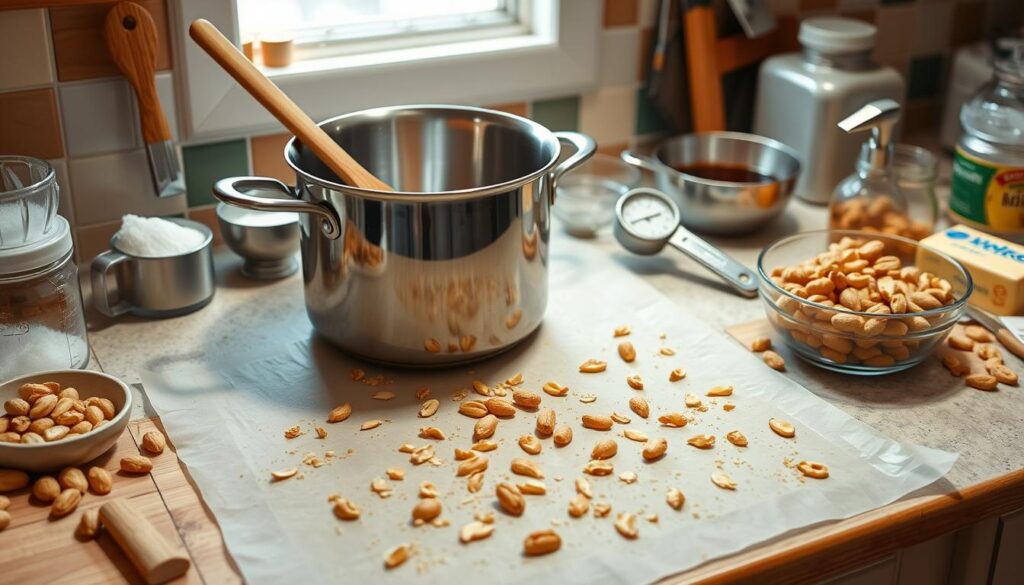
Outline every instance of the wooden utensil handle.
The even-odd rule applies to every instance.
[[[158,48],[155,24],[150,13],[139,5],[132,2],[121,2],[112,7],[107,14],[105,24],[105,36],[108,50],[114,62],[134,88],[139,106],[142,135],[146,145],[172,139],[171,132],[162,110],[156,88],[155,77]]]
[[[1019,358],[1024,359],[1024,345],[1012,332],[1005,328],[1000,328],[999,330],[994,332],[998,341],[1008,350]]]
[[[123,550],[148,584],[155,585],[171,580],[184,574],[190,566],[190,561],[187,556],[172,546],[138,510],[127,499],[119,498],[101,506],[99,512],[101,523]]]
[[[245,89],[308,147],[333,171],[344,181],[351,185],[369,189],[389,191],[393,189],[366,170],[332,139],[276,85],[262,73],[214,26],[203,18],[191,23],[189,31],[191,38]]]

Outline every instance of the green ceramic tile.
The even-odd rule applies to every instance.
[[[642,135],[667,130],[667,125],[660,114],[655,107],[648,96],[646,87],[642,87],[637,90],[636,109],[636,118],[635,131],[636,135]]]
[[[911,58],[907,92],[907,99],[911,100],[936,97],[940,93],[942,86],[943,55],[929,55]]]
[[[536,101],[532,103],[532,119],[542,125],[553,131],[578,131],[580,102],[579,96],[570,96],[562,98]]]
[[[222,142],[183,147],[183,159],[188,206],[192,208],[217,202],[210,191],[215,181],[227,177],[249,174],[249,163],[245,139]]]

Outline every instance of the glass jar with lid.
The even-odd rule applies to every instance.
[[[963,131],[955,152],[949,207],[949,214],[953,220],[1014,241],[1024,242],[1024,39],[1003,40],[997,50],[1001,52],[995,59],[993,80],[962,106],[960,119]]]
[[[39,206],[33,202],[24,204],[24,208],[36,212],[15,217],[5,213],[5,234],[10,245],[0,242],[0,359],[0,381],[38,371],[86,367],[89,360],[89,348],[77,267],[73,259],[73,245],[68,221],[56,214],[56,202],[52,202],[53,215],[50,215],[49,202]],[[15,196],[19,191],[35,198],[42,191],[37,184],[31,184],[0,193],[0,202],[11,208],[20,206]],[[43,182],[53,180],[52,169],[42,161],[33,161],[51,171],[40,173]],[[48,229],[37,229],[38,221],[45,216]],[[4,187],[13,186],[4,178]]]

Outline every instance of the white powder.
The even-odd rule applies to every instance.
[[[116,235],[117,247],[120,251],[133,256],[146,257],[163,257],[180,255],[195,251],[202,246],[206,238],[205,234],[191,228],[182,226],[173,222],[159,218],[148,218],[129,214],[123,217],[122,226]]]
[[[79,367],[84,360],[88,350],[88,344],[84,338],[51,329],[45,326],[33,323],[28,332],[21,335],[0,335],[0,353],[3,357],[0,361],[0,380],[5,380],[25,374],[47,370],[64,369]]]

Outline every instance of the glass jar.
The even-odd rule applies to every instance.
[[[9,249],[0,249],[0,357],[0,382],[24,374],[48,370],[82,368],[89,363],[89,348],[77,267],[73,259],[73,247],[68,221],[57,215],[50,231],[33,243]]]
[[[1005,54],[996,59],[994,65],[994,79],[962,106],[960,119],[963,131],[955,152],[949,207],[951,220],[1019,242],[1024,242],[1024,40],[1004,41]]]
[[[36,241],[52,229],[59,205],[59,190],[54,169],[45,161],[30,157],[11,155],[0,155],[0,249],[19,247]]]

